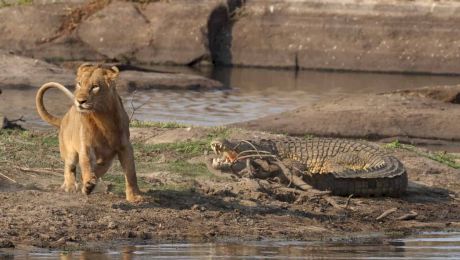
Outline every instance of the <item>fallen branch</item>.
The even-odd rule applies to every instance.
[[[397,218],[397,220],[411,220],[415,219],[418,215],[418,213],[414,211],[410,211],[410,213],[403,215]]]
[[[324,197],[325,200],[331,205],[335,208],[340,209],[344,209],[344,207],[338,204],[333,198],[329,197]]]
[[[397,208],[393,208],[389,209],[385,211],[380,215],[376,218],[376,220],[380,220],[384,218],[397,211]]]
[[[48,169],[32,168],[22,167],[16,166],[12,166],[17,169],[25,172],[42,173],[49,174],[61,177],[63,175],[59,173]]]
[[[2,173],[0,173],[0,176],[2,176],[7,179],[14,183],[16,183],[18,182],[13,179]]]

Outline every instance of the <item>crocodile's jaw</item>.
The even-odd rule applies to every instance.
[[[224,142],[220,141],[213,141],[211,144],[211,148],[217,156],[221,156],[213,159],[212,163],[212,167],[219,169],[226,168],[230,166],[236,161],[237,157],[237,153],[227,146]]]

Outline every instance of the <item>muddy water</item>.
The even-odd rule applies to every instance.
[[[134,117],[141,120],[158,121],[173,121],[189,124],[210,126],[248,120],[291,109],[335,94],[344,93],[352,94],[359,93],[372,93],[388,91],[405,88],[412,88],[430,85],[456,84],[460,82],[460,77],[444,76],[359,73],[326,72],[312,71],[299,71],[244,68],[220,69],[205,68],[200,71],[192,70],[185,68],[169,68],[159,68],[166,71],[177,70],[183,72],[201,74],[218,80],[224,83],[226,90],[201,92],[193,91],[150,90],[131,93],[122,93],[128,113],[132,106],[137,108]],[[47,127],[36,115],[34,104],[35,89],[22,90],[4,89],[0,99],[0,113],[12,119],[22,116],[27,120],[26,126],[32,126]],[[46,93],[48,100],[53,99],[59,102],[46,102],[46,106],[55,113],[66,110],[70,103],[63,95],[57,92]]]
[[[0,259],[10,257],[16,259],[122,259],[244,259],[309,259],[313,258],[328,259],[460,259],[460,233],[427,233],[402,239],[376,242],[351,243],[299,242],[270,242],[272,241],[239,243],[234,242],[198,244],[154,244],[127,246],[122,246],[113,250],[108,250],[100,252],[67,252],[40,250],[42,251],[24,250],[18,249],[9,251],[0,249]],[[377,238],[371,241],[379,241]]]

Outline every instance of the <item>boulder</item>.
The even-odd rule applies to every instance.
[[[0,87],[38,87],[47,82],[52,81],[60,83],[68,87],[73,87],[75,80],[75,70],[64,69],[58,66],[35,59],[15,55],[4,52],[0,52],[0,60],[3,60],[0,64]],[[193,75],[178,73],[163,73],[151,72],[131,71],[121,71],[119,79],[118,87],[122,89],[149,89],[153,88],[164,89],[192,89],[196,90],[201,89],[213,89],[222,87],[222,83],[197,75]]]
[[[142,63],[171,64],[192,64],[203,59],[209,60],[208,41],[208,23],[213,10],[220,7],[225,7],[226,0],[196,0],[192,1],[186,0],[180,0],[176,1],[160,1],[149,4],[141,11],[150,22],[152,32],[152,37],[149,46],[139,49],[134,56],[136,60]]]
[[[197,75],[177,73],[163,73],[151,72],[129,71],[122,71],[117,86],[124,89],[164,89],[201,90],[222,88],[223,86],[220,82]]]
[[[70,86],[74,84],[75,75],[74,72],[64,69],[52,64],[39,60],[21,56],[14,55],[9,53],[0,51],[0,60],[2,61],[0,64],[0,87],[38,87],[47,82],[52,81],[58,82],[66,86]]]
[[[94,50],[88,45],[80,40],[74,32],[69,32],[63,27],[71,18],[72,11],[74,11],[85,6],[77,3],[81,3],[81,1],[66,1],[65,3],[51,4],[39,4],[18,6],[14,5],[9,7],[0,8],[0,49],[6,50],[18,54],[49,61],[78,60],[100,60],[106,58]],[[81,12],[77,16],[83,13],[83,9],[79,9]]]
[[[128,2],[114,1],[103,9],[82,22],[78,28],[78,37],[84,42],[101,54],[111,59],[117,59],[122,60],[127,59],[131,60],[133,53],[144,46],[148,46],[152,38],[152,29],[151,22],[142,14],[140,10],[135,4]]]
[[[422,1],[312,1],[280,0],[252,0],[246,2],[234,16],[231,30],[224,32],[229,34],[227,45],[231,46],[229,59],[223,63],[244,66],[282,67],[308,69],[327,69],[369,71],[426,72],[435,73],[459,73],[460,67],[458,60],[460,56],[459,37],[453,30],[460,21],[460,3],[453,1],[440,2]]]

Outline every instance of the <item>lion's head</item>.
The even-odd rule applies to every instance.
[[[103,111],[110,106],[110,102],[114,100],[118,100],[118,95],[116,91],[115,80],[119,76],[119,71],[117,67],[105,68],[99,65],[83,64],[78,68],[76,80],[76,88],[74,94],[75,98],[74,103],[78,111],[82,113]]]

